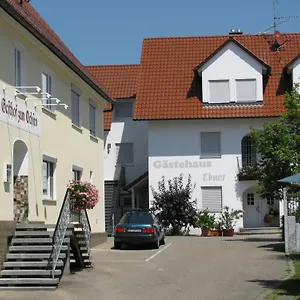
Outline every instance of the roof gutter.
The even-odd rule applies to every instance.
[[[106,92],[105,92],[86,75],[71,61],[56,47],[51,43],[41,34],[28,22],[18,13],[15,10],[7,1],[0,1],[0,7],[4,10],[19,23],[25,28],[42,43],[59,58],[71,69],[80,77],[100,95],[109,103],[113,103],[113,100],[108,96]]]

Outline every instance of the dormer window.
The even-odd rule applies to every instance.
[[[210,103],[229,103],[230,101],[230,91],[229,80],[209,80],[209,91],[210,95],[209,100]]]
[[[119,103],[115,103],[115,118],[119,119],[126,118],[132,118],[133,116],[133,103],[131,102],[121,102]]]
[[[253,102],[257,100],[257,92],[256,79],[237,79],[236,82],[236,101],[239,102]]]
[[[270,73],[270,67],[258,57],[233,38],[230,38],[213,53],[200,63],[196,70],[201,78],[202,82],[202,99],[204,104],[212,105],[219,104],[234,104],[263,103],[263,88],[264,76]]]

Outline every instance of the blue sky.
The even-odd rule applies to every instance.
[[[31,0],[31,3],[84,65],[131,64],[139,63],[143,38],[149,37],[217,35],[227,34],[231,28],[239,28],[245,33],[258,33],[273,25],[273,0],[153,0],[149,1],[141,0],[38,0]],[[277,0],[277,7],[279,16],[300,16],[300,0]],[[300,32],[300,18],[291,20],[277,27],[282,32]]]

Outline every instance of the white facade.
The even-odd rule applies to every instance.
[[[203,99],[203,103],[219,103],[242,102],[254,102],[263,100],[263,76],[264,68],[260,62],[246,52],[234,42],[230,42],[201,67],[197,72],[202,73]],[[241,88],[241,94],[239,91],[239,85]],[[228,97],[224,97],[225,94]]]
[[[202,188],[210,187],[221,188],[221,203],[220,207],[228,206],[233,209],[245,209],[244,220],[239,220],[238,227],[255,227],[264,225],[263,219],[268,210],[268,205],[265,205],[266,201],[262,201],[256,193],[257,182],[253,181],[239,181],[237,177],[238,171],[238,160],[241,164],[241,145],[242,139],[250,133],[250,125],[258,129],[262,128],[264,123],[272,121],[271,119],[224,119],[222,120],[185,120],[163,121],[153,121],[149,122],[149,198],[150,207],[153,200],[153,196],[151,190],[151,186],[157,191],[159,181],[165,176],[166,180],[177,177],[182,173],[185,181],[191,175],[192,183],[196,183],[196,187],[193,194],[193,199],[197,198],[197,209],[205,209]],[[200,136],[201,132],[220,133],[220,141],[221,157],[201,158],[201,153]],[[254,200],[247,198],[247,193],[254,194]]]
[[[106,139],[104,153],[104,180],[118,180],[118,162],[117,164],[118,156],[118,144],[126,144],[127,147],[124,152],[128,159],[125,163],[122,163],[125,167],[126,184],[127,184],[139,177],[148,170],[148,122],[144,121],[133,121],[132,117],[127,117],[117,118],[114,112],[110,131],[106,131],[107,136]],[[134,104],[133,99],[130,103]],[[119,104],[115,104],[116,107]]]
[[[293,84],[298,83],[300,82],[300,58],[298,59],[289,67],[288,72],[290,73],[291,71],[292,75]]]

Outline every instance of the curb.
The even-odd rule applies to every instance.
[[[289,274],[282,279],[282,282],[278,283],[274,285],[266,291],[261,294],[257,300],[262,300],[266,297],[273,292],[274,289],[278,289],[283,283],[285,281],[289,279],[295,275],[295,271],[293,263],[291,259],[286,255],[285,254],[286,263],[290,270],[290,274]]]

